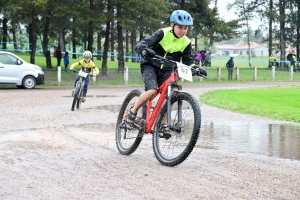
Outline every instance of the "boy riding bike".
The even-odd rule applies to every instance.
[[[85,51],[83,54],[84,59],[81,60],[75,63],[74,63],[70,66],[70,70],[74,70],[72,69],[77,66],[81,66],[81,71],[83,68],[87,68],[88,70],[89,75],[97,76],[99,74],[99,70],[95,65],[93,61],[91,60],[92,58],[92,53],[89,51]],[[87,76],[85,80],[85,82],[83,94],[82,102],[85,102],[86,98],[86,96],[88,88],[89,80],[89,76]],[[74,88],[77,82],[80,78],[80,76],[78,75],[75,81]],[[73,89],[72,93],[72,97],[74,94],[74,90],[76,89]]]
[[[156,54],[164,57],[168,57],[172,60],[179,62],[181,61],[184,65],[193,66],[199,68],[198,66],[194,66],[194,58],[192,52],[191,42],[187,36],[188,26],[193,25],[193,20],[190,14],[183,10],[175,10],[170,17],[170,27],[164,28],[158,30],[150,36],[143,39],[140,42],[135,48],[136,52],[142,54],[141,66],[141,70],[145,86],[145,91],[140,95],[135,104],[128,112],[128,116],[126,120],[126,128],[130,130],[134,128],[134,122],[138,109],[150,99],[154,95],[155,95],[158,88],[161,84],[169,78],[172,72],[172,67],[167,64],[162,65],[153,58]],[[169,128],[165,121],[162,126],[164,135],[171,135]],[[204,69],[200,68],[200,71],[196,74],[207,77],[207,73]]]

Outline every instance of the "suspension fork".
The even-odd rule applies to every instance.
[[[81,98],[80,95],[84,87],[85,81],[83,77],[80,77],[80,78],[77,83],[80,82],[81,85],[80,86],[78,93],[78,98]]]
[[[178,93],[180,91],[175,91],[171,90],[172,88],[172,84],[170,84],[172,83],[168,84],[168,88],[167,103],[167,123],[170,128],[171,124],[171,115],[172,109],[171,100],[172,96],[174,93]],[[178,122],[181,122],[182,120],[182,100],[179,100],[178,103],[178,114],[177,112],[178,118]],[[179,90],[182,90],[180,89],[182,88],[178,87]]]

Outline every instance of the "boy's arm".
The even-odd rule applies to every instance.
[[[93,74],[94,74],[98,75],[99,73],[99,68],[95,66],[94,66],[93,70]]]
[[[76,62],[74,63],[70,66],[70,70],[74,69],[76,66],[80,65],[80,62]]]

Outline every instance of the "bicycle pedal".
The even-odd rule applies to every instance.
[[[120,129],[125,129],[126,127],[125,121],[124,121],[119,125]]]

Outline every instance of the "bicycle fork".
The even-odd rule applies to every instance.
[[[178,93],[178,91],[171,91],[171,87],[169,85],[170,89],[170,90],[168,89],[167,107],[167,125],[170,129],[172,131],[177,131],[175,132],[180,133],[182,129],[182,125],[181,125],[182,120],[183,104],[182,100],[178,100],[177,103],[178,103],[177,107],[177,114],[176,112],[177,118],[177,122],[173,124],[172,121],[171,117],[172,109],[172,104],[171,100],[174,93]]]

